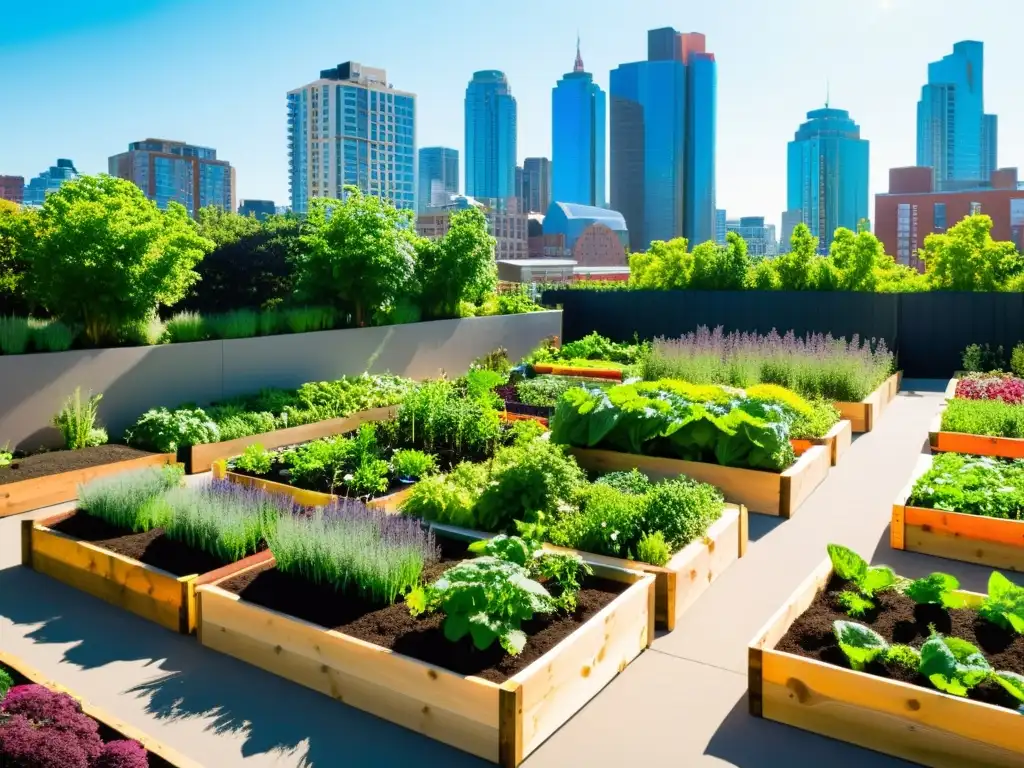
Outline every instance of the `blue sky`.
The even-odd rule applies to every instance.
[[[828,79],[833,107],[848,109],[871,143],[871,192],[886,191],[888,168],[915,162],[915,108],[929,62],[949,52],[957,39],[984,40],[986,111],[1000,115],[999,165],[1024,167],[1024,100],[1020,99],[1019,0],[842,0],[718,0],[701,3],[670,0],[513,0],[509,2],[395,0],[369,3],[292,0],[51,0],[46,2],[3,1],[0,44],[0,172],[33,177],[59,157],[71,157],[83,173],[106,171],[108,156],[145,137],[172,138],[213,147],[237,168],[239,196],[287,202],[285,92],[315,79],[320,69],[348,60],[385,68],[393,85],[418,95],[418,144],[463,147],[463,92],[474,69],[505,70],[519,106],[519,157],[550,154],[550,91],[557,79],[572,68],[577,29],[586,66],[605,89],[616,64],[645,58],[647,29],[663,26],[705,33],[718,61],[718,204],[732,216],[763,215],[777,224],[785,204],[785,146],[808,110],[822,106]]]

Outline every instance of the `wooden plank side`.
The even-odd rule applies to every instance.
[[[698,599],[722,573],[740,557],[741,527],[739,509],[731,508],[723,511],[722,517],[710,527],[705,537],[692,543],[674,555],[665,567],[677,574],[675,579],[674,602],[657,607],[673,615],[672,626]],[[656,615],[661,612],[656,607]]]
[[[831,457],[825,446],[818,445],[813,447],[802,455],[793,466],[785,470],[780,477],[780,497],[778,513],[781,517],[790,518],[800,506],[826,478],[831,466]]]
[[[938,436],[941,431],[941,425],[944,406],[943,404],[929,422],[929,428],[928,432],[929,438],[929,445],[932,451],[938,451]]]
[[[850,448],[852,444],[852,425],[849,420],[841,419],[833,428],[830,434],[834,436],[832,447],[831,462],[832,466],[837,466],[840,460]]]
[[[523,735],[523,757],[529,755],[598,693],[635,658],[646,648],[649,642],[649,596],[654,577],[648,576],[628,589],[572,635],[512,679],[522,685]]]
[[[937,440],[934,450],[942,452],[951,452],[1013,459],[1024,458],[1024,439],[997,437],[940,431],[937,435]]]
[[[522,684],[510,681],[506,681],[499,692],[499,763],[503,768],[515,768],[523,761],[523,729]]]
[[[992,518],[907,506],[904,510],[904,548],[909,551],[1015,571],[1024,571],[1024,522]]]
[[[857,433],[863,433],[869,431],[868,424],[868,410],[869,406],[863,402],[836,402],[832,404],[839,410],[842,420],[850,421],[852,432]]]
[[[210,472],[215,461],[240,455],[249,446],[259,444],[268,450],[326,437],[338,435],[353,431],[366,422],[390,420],[397,414],[397,406],[389,406],[358,412],[345,417],[337,418],[221,442],[194,446],[191,449],[191,473]]]
[[[1020,715],[1013,711],[996,707],[774,651],[765,650],[762,657],[763,714],[766,718],[936,768],[960,768],[964,765],[1007,768],[1024,764],[1024,729],[1020,729]]]
[[[225,470],[222,476],[230,482],[258,489],[268,493],[290,497],[297,503],[303,506],[315,507],[329,505],[336,497],[330,494],[302,489],[286,484],[241,474]]]
[[[593,449],[569,448],[569,452],[576,458],[581,467],[593,471],[609,472],[636,468],[654,480],[670,479],[683,475],[714,485],[723,491],[727,501],[743,505],[751,511],[778,516],[782,483],[780,474],[770,472],[699,462],[695,462]]]
[[[533,366],[535,373],[585,378],[604,379],[618,381],[622,381],[622,370],[618,369],[586,368],[543,363],[538,363]]]
[[[134,459],[75,470],[17,482],[0,485],[0,518],[58,504],[77,500],[78,485],[98,478],[146,467],[174,463],[176,458],[174,453],[144,456]]]
[[[817,594],[831,580],[832,566],[830,561],[827,557],[797,588],[787,602],[776,611],[751,642],[749,646],[764,649],[772,649],[786,633],[792,624],[813,602]]]

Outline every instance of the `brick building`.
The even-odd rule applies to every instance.
[[[933,169],[928,167],[908,167],[890,169],[888,193],[877,194],[875,200],[874,231],[889,253],[900,263],[924,271],[924,264],[918,255],[928,234],[944,232],[970,214],[984,213],[993,219],[992,237],[996,240],[1014,242],[1019,250],[1024,250],[1024,189],[1019,185],[1017,168],[1010,168],[993,171],[988,184],[973,189],[942,192],[935,192]]]
[[[25,178],[20,176],[8,176],[0,175],[0,200],[6,200],[17,204],[21,204],[24,198]]]

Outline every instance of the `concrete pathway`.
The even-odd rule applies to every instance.
[[[789,521],[751,514],[749,554],[723,574],[670,634],[665,635],[523,764],[528,768],[634,764],[678,766],[723,765],[757,768],[781,765],[827,765],[831,768],[882,768],[906,763],[749,716],[746,709],[746,643],[823,557],[828,542],[845,543],[873,561],[892,564],[901,575],[916,577],[938,569],[958,575],[964,588],[985,591],[988,569],[894,551],[887,546],[891,501],[908,480],[920,452],[927,449],[927,425],[938,406],[944,382],[908,382],[874,433],[857,438],[838,468]],[[54,680],[210,768],[274,766],[329,768],[336,766],[481,766],[485,763],[200,646],[19,566],[19,518],[0,520],[0,648],[22,658]],[[31,514],[40,518],[61,508]]]

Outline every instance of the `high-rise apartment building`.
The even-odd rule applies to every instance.
[[[143,141],[130,143],[128,151],[112,156],[108,160],[109,175],[133,181],[160,209],[166,209],[169,202],[179,202],[195,218],[200,208],[212,205],[231,212],[236,209],[235,172],[228,161],[218,160],[215,149],[192,145],[183,142],[149,138]]]
[[[790,244],[793,232],[798,224],[803,223],[803,213],[801,209],[788,210],[783,212],[781,218],[781,234],[778,251],[780,253],[788,253],[791,247]]]
[[[43,205],[46,195],[59,189],[64,182],[78,178],[79,174],[76,169],[73,162],[69,159],[58,159],[56,164],[29,181],[24,187],[23,204],[34,206]]]
[[[624,215],[629,229],[631,251],[645,250],[653,240],[667,240],[682,236],[694,244],[716,239],[715,168],[717,66],[713,53],[706,51],[706,37],[699,33],[680,34],[669,27],[648,32],[648,60],[621,65],[611,73],[611,106],[610,113],[611,207]]]
[[[0,175],[0,199],[19,204],[23,202],[24,196],[25,182],[24,177],[18,176],[10,176]]]
[[[553,195],[555,201],[600,207],[605,206],[606,156],[606,97],[604,91],[594,82],[593,75],[585,71],[578,40],[573,71],[564,75],[552,91],[552,125]],[[547,212],[545,207],[537,210]]]
[[[345,186],[354,186],[364,194],[385,199],[400,209],[416,209],[416,145],[415,130],[416,98],[414,94],[397,90],[389,83],[384,69],[367,67],[352,61],[322,71],[316,81],[288,92],[289,181],[292,210],[297,213],[307,213],[309,199],[317,197],[340,198]]]
[[[459,154],[457,150],[445,147],[424,147],[419,150],[418,185],[418,197],[417,202],[419,210],[440,207],[449,202],[453,196],[459,194]]]
[[[716,225],[715,230],[715,242],[720,245],[724,245],[726,242],[726,235],[728,230],[727,225],[727,211],[724,209],[716,209],[715,214]]]
[[[950,191],[960,188],[969,188],[988,181],[992,172],[998,168],[997,161],[998,117],[984,113],[984,45],[977,41],[962,41],[954,44],[952,53],[928,65],[928,82],[922,89],[917,114],[917,166],[933,168],[936,191]]]
[[[553,178],[552,161],[547,158],[539,157],[529,157],[524,160],[522,193],[523,201],[523,210],[529,213],[546,213],[552,201],[551,193]]]
[[[261,200],[247,199],[240,202],[238,213],[243,216],[251,216],[261,221],[276,213],[276,206],[273,200]]]
[[[788,143],[787,209],[801,211],[801,220],[819,240],[819,253],[827,253],[835,230],[842,226],[856,231],[861,220],[869,218],[869,142],[861,137],[859,126],[851,118],[848,111],[830,108],[826,103],[825,108],[808,112],[806,121],[798,129],[793,140]]]
[[[476,71],[466,89],[465,102],[465,194],[477,198],[501,199],[516,196],[517,138],[517,106],[505,74],[496,70]]]
[[[774,225],[765,225],[765,218],[761,216],[745,217],[727,222],[727,231],[737,233],[746,241],[748,257],[759,258],[775,255],[775,240]]]
[[[474,207],[480,209],[486,217],[489,233],[496,239],[495,254],[496,260],[513,259],[525,259],[529,257],[529,216],[521,210],[516,197],[482,200],[458,194],[443,206],[422,211],[416,217],[416,227],[419,235],[432,239],[439,239],[448,232],[452,213]]]
[[[525,172],[523,167],[517,165],[515,168],[514,185],[513,196],[522,203],[525,198]]]

